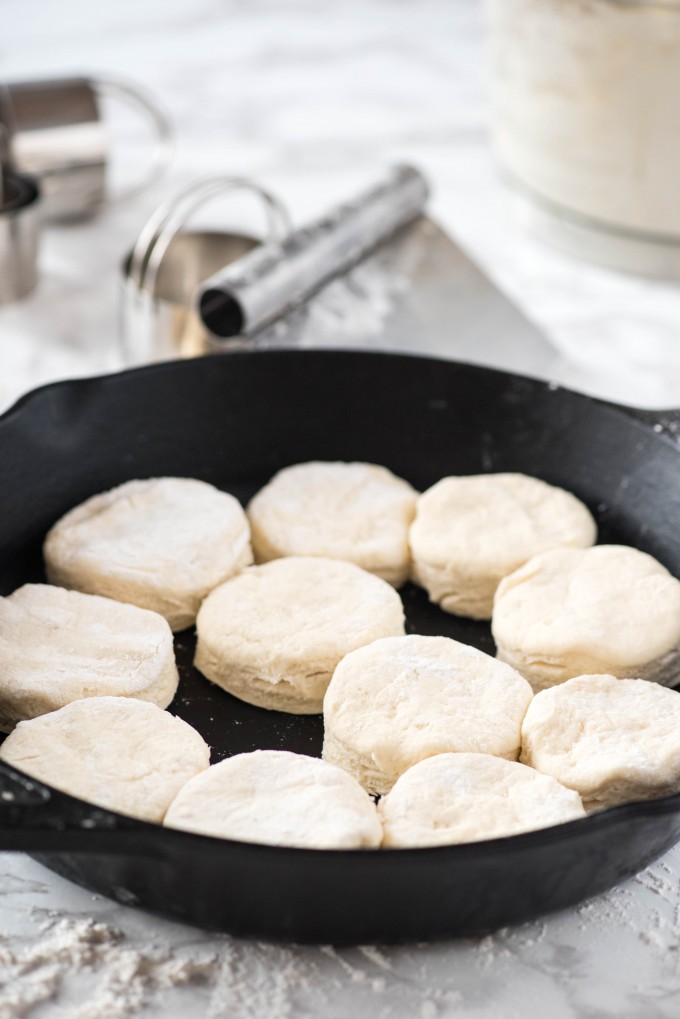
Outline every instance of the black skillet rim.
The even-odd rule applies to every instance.
[[[27,776],[38,791],[42,790],[63,803],[77,807],[85,816],[94,810],[100,823],[83,829],[78,822],[67,830],[84,832],[83,851],[88,851],[88,836],[96,832],[124,831],[132,836],[141,835],[143,844],[136,849],[138,855],[147,855],[151,842],[157,843],[160,831],[169,848],[176,840],[178,845],[225,846],[280,858],[284,856],[309,857],[318,860],[320,856],[336,860],[367,859],[373,857],[382,865],[388,860],[408,860],[450,859],[451,863],[474,856],[494,857],[501,853],[514,853],[580,837],[585,825],[594,830],[617,825],[626,818],[680,813],[680,792],[669,796],[631,802],[558,825],[493,839],[431,847],[345,850],[282,846],[233,840],[170,828],[99,807]],[[275,360],[280,356],[318,357],[325,354],[397,359],[456,365],[488,377],[492,375],[537,387],[542,390],[565,393],[589,406],[594,404],[626,418],[646,432],[653,431],[655,439],[667,443],[677,450],[677,442],[654,426],[654,420],[676,415],[677,411],[638,409],[584,394],[547,380],[474,364],[413,352],[377,350],[368,348],[305,348],[286,347],[264,351],[233,351],[227,356],[239,360],[255,356]],[[61,388],[71,389],[104,384],[115,384],[129,376],[151,375],[177,370],[180,364],[187,371],[193,365],[224,360],[225,354],[214,354],[185,361],[165,361],[98,375],[59,380],[36,387],[23,394],[0,415],[0,433],[5,422],[26,411],[45,394]],[[0,773],[12,778],[12,773],[25,774],[0,761]],[[35,834],[46,831],[38,822],[22,830]],[[135,845],[129,845],[129,851],[135,854]],[[156,855],[160,846],[153,846]]]

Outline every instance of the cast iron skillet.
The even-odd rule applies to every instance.
[[[0,593],[8,593],[25,581],[42,579],[41,539],[56,518],[87,497],[129,479],[163,474],[200,477],[246,500],[281,466],[313,459],[364,460],[384,464],[422,489],[451,472],[523,471],[572,490],[589,505],[598,518],[601,541],[627,543],[651,553],[680,576],[680,448],[646,417],[522,377],[450,362],[401,355],[326,351],[277,351],[166,364],[102,378],[51,385],[26,396],[0,420]],[[606,889],[642,868],[680,838],[680,796],[622,807],[547,830],[474,844],[418,850],[366,851],[316,851],[245,844],[169,830],[94,808],[0,765],[0,848],[28,850],[52,869],[86,887],[153,912],[243,936],[311,942],[359,943],[434,939],[482,932],[569,906]],[[192,633],[187,631],[176,640],[183,681],[171,710],[198,728],[214,749],[214,759],[257,748],[282,748],[319,755],[322,736],[321,719],[268,712],[239,702],[192,672]],[[450,635],[493,653],[489,626],[442,614],[414,587],[403,590],[410,631]]]

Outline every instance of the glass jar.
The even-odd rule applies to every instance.
[[[519,209],[530,226],[567,249],[600,262],[635,271],[680,277],[680,0],[486,0],[491,49],[496,151],[519,199]]]

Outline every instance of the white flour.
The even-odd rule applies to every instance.
[[[161,1003],[165,992],[188,989],[187,1009],[211,1019],[288,1019],[292,1013],[295,995],[321,983],[314,958],[324,951],[303,949],[236,941],[217,935],[207,944],[171,949],[154,945],[142,948],[131,944],[121,929],[90,919],[59,918],[49,915],[39,923],[38,936],[31,940],[0,941],[0,1019],[25,1019],[42,1014],[40,1006],[52,1003],[66,1019],[130,1019]],[[384,978],[377,977],[371,989],[379,993],[384,987]],[[353,970],[361,982],[367,977],[361,970]],[[33,910],[36,917],[45,915],[42,910]],[[383,959],[378,965],[389,965]]]
[[[401,295],[411,286],[408,276],[395,261],[396,257],[392,247],[388,245],[375,252],[359,265],[329,283],[303,306],[288,313],[257,336],[257,347],[267,347],[294,342],[301,346],[379,346],[387,324]]]
[[[625,884],[571,911],[515,928],[505,928],[487,937],[453,942],[388,947],[369,945],[350,948],[285,946],[241,941],[163,923],[100,901],[97,911],[113,909],[120,926],[82,915],[21,906],[23,895],[50,894],[47,885],[6,874],[2,881],[8,916],[23,914],[21,937],[10,926],[0,940],[0,1019],[162,1019],[196,1015],[209,1019],[345,1019],[349,1016],[376,1019],[444,1019],[495,1014],[486,1010],[503,1001],[503,1019],[522,1019],[523,986],[549,981],[569,1000],[576,1016],[599,980],[603,995],[613,993],[610,982],[619,965],[619,950],[634,963],[644,957],[650,983],[643,986],[643,994],[670,993],[680,985],[680,881],[676,873],[680,849]],[[619,980],[625,996],[634,977]]]
[[[213,977],[217,967],[217,957],[185,958],[165,952],[143,951],[125,946],[125,936],[120,930],[91,919],[65,919],[43,921],[38,939],[17,949],[0,942],[0,1019],[21,1019],[31,1015],[38,1004],[58,998],[68,978],[75,973],[102,972],[90,1001],[71,1012],[73,1019],[126,1019],[137,1014],[155,992],[165,988],[195,985]]]

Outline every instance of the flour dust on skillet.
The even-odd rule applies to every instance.
[[[570,490],[592,510],[600,527],[600,541],[632,545],[653,555],[680,577],[680,448],[650,422],[593,399],[505,373],[432,359],[380,353],[306,350],[235,354],[156,366],[115,376],[54,385],[28,396],[0,420],[0,595],[40,575],[42,538],[57,518],[89,496],[134,478],[175,475],[201,478],[245,501],[281,467],[310,460],[360,460],[383,464],[421,491],[445,475],[517,470]],[[573,905],[634,874],[680,839],[680,796],[626,805],[554,828],[487,842],[415,850],[326,852],[230,842],[145,824],[65,798],[45,788],[36,802],[0,803],[0,846],[37,853],[53,869],[88,888],[166,916],[248,937],[340,944],[433,939],[484,932]],[[182,679],[173,710],[196,726],[214,749],[215,759],[262,746],[319,754],[322,719],[272,713],[241,703],[193,672],[193,632],[176,636]],[[430,604],[424,592],[408,586],[403,591],[409,632],[449,635],[493,653],[488,625],[451,617]],[[14,789],[8,768],[0,768],[0,789]]]
[[[178,692],[169,709],[199,730],[212,749],[212,763],[234,754],[260,749],[280,749],[320,757],[323,739],[322,715],[295,715],[258,708],[237,699],[204,678],[193,666],[196,632],[192,629],[176,635],[175,644],[180,680]],[[424,591],[409,583],[401,591],[407,618],[407,632],[431,635],[443,635],[471,644],[491,654],[495,652],[489,624],[450,616],[430,604]]]

